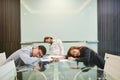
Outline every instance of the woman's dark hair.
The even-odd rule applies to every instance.
[[[70,51],[74,49],[76,49],[80,50],[82,48],[77,46],[73,46],[71,47],[70,47],[67,53],[68,56],[74,57],[75,56],[71,55]]]
[[[46,39],[54,39],[52,37],[48,36],[46,37],[44,37],[44,42],[46,42]]]
[[[43,45],[39,45],[38,48],[42,51],[43,55],[45,55],[47,50],[46,49]]]
[[[89,48],[85,46],[79,46],[81,47],[75,46],[71,46],[73,47],[70,47],[67,53],[68,56],[75,57],[71,55],[70,51],[74,49],[78,49],[80,52],[82,48]],[[95,51],[90,48],[89,49],[95,53],[97,53]]]

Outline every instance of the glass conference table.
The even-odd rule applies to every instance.
[[[21,74],[22,74],[22,80],[112,80],[114,79],[110,78],[110,76],[106,76],[105,72],[103,70],[99,69],[95,66],[96,67],[85,67],[81,61],[78,65],[78,67],[76,70],[77,62],[73,61],[71,62],[66,60],[62,60],[58,62],[53,62],[45,65],[46,70],[44,71],[42,71],[36,70],[31,67],[27,70],[23,71],[18,71],[18,77],[20,73]],[[37,66],[38,66],[37,62],[36,65]],[[21,79],[17,79],[20,80],[21,80]]]

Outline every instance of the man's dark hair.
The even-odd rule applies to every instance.
[[[46,37],[44,37],[44,43],[46,39],[54,39],[52,37],[48,36]]]
[[[39,45],[38,47],[42,52],[44,56],[46,53],[46,49],[43,45]]]

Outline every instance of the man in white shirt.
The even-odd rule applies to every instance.
[[[6,62],[8,62],[12,60],[16,61],[15,62],[16,67],[18,67],[26,64],[29,65],[33,65],[34,61],[35,62],[41,57],[46,54],[46,48],[42,45],[40,45],[34,48],[30,46],[24,47],[16,51],[10,56],[7,58]]]
[[[51,37],[45,37],[44,40],[44,42],[50,44],[50,50],[52,54],[65,55],[64,50],[63,44],[61,40],[59,39],[54,39]]]

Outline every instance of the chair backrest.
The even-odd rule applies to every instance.
[[[106,53],[105,54],[105,59],[106,63],[105,61],[105,66],[104,70],[106,73],[107,74],[113,79],[109,79],[111,80],[119,80],[120,78],[120,56],[113,55]]]
[[[2,65],[6,60],[6,56],[5,52],[1,53],[0,54],[0,65]]]
[[[16,68],[15,67],[14,60],[13,60],[9,62],[8,62],[5,64],[1,66],[0,67],[0,80],[15,80],[15,79],[17,75]]]

